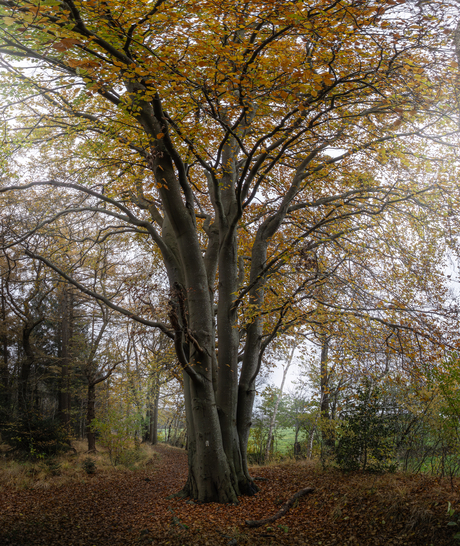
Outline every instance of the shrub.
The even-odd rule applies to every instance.
[[[358,389],[356,401],[348,411],[345,419],[338,429],[338,441],[335,447],[335,459],[339,467],[346,471],[361,470],[371,472],[395,471],[396,467],[394,460],[394,443],[395,419],[393,415],[386,414],[382,410],[382,402],[380,389],[365,384]]]
[[[94,460],[88,457],[83,461],[82,466],[83,470],[89,475],[91,474],[95,474],[97,469],[96,465]]]
[[[120,464],[129,467],[140,461],[142,459],[142,455],[139,449],[135,448],[136,449],[125,449],[121,451],[118,455],[116,459],[115,464]]]
[[[140,430],[140,419],[138,415],[134,414],[125,417],[113,408],[106,411],[103,419],[94,419],[92,422],[92,428],[98,435],[99,444],[107,450],[112,465],[115,466],[119,464],[130,465],[139,460],[139,450],[133,449],[133,442],[136,437],[136,433]]]
[[[52,459],[48,459],[40,463],[43,465],[47,472],[48,472],[53,476],[60,476],[61,474],[61,467],[62,465],[56,461]]]

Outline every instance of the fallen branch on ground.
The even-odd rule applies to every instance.
[[[314,492],[314,488],[309,487],[304,489],[300,490],[291,497],[281,508],[276,514],[268,518],[260,520],[248,520],[245,522],[247,526],[252,528],[259,527],[266,524],[271,523],[275,521],[286,514],[287,512],[292,506],[297,499],[307,494]]]

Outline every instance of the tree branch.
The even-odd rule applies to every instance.
[[[169,330],[165,324],[145,319],[126,309],[120,306],[115,304],[108,298],[87,288],[66,273],[56,265],[46,258],[36,254],[27,249],[24,249],[25,254],[34,259],[39,260],[52,269],[71,284],[87,295],[100,301],[112,309],[122,314],[135,321],[150,327],[159,328],[165,335],[174,340],[174,334]]]

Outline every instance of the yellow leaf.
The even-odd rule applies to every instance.
[[[135,70],[135,72],[141,76],[145,76],[145,75],[149,74],[149,71],[144,69],[145,68],[140,67],[136,67]]]
[[[164,137],[164,133],[159,133],[156,135],[157,139],[160,139]]]

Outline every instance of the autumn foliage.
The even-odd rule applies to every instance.
[[[297,545],[318,544],[338,546],[400,544],[424,546],[431,544],[442,546],[452,544],[454,529],[446,524],[453,519],[446,514],[448,501],[456,509],[459,500],[457,479],[453,491],[448,481],[422,476],[391,475],[387,476],[372,476],[355,473],[344,476],[332,471],[325,472],[309,463],[291,463],[251,469],[262,490],[255,496],[241,499],[240,505],[198,504],[167,497],[180,487],[187,474],[186,454],[177,449],[159,446],[160,458],[137,472],[107,472],[97,470],[95,475],[80,475],[78,482],[58,487],[52,484],[58,477],[39,482],[27,489],[19,490],[11,484],[3,488],[0,500],[0,541],[6,546],[18,546],[26,544],[79,545],[184,545]],[[314,494],[298,499],[282,518],[258,528],[247,527],[246,520],[265,518],[278,512],[282,505],[304,486],[315,486]]]
[[[454,2],[406,2],[402,0],[318,0],[314,2],[206,0],[139,2],[130,1],[0,0],[1,106],[3,128],[1,205],[5,218],[1,247],[8,254],[15,250],[50,269],[89,298],[171,339],[182,378],[187,420],[189,475],[181,494],[203,501],[235,502],[240,495],[253,495],[259,489],[249,474],[246,453],[258,376],[270,347],[295,331],[320,346],[325,373],[329,350],[354,369],[373,375],[404,372],[419,378],[459,346],[457,306],[451,305],[444,267],[445,256],[457,254],[457,86],[458,66],[453,43],[459,6]],[[97,265],[101,256],[116,257],[124,280],[104,261],[105,285],[93,281],[80,257],[91,255]],[[143,252],[148,267],[137,269],[130,257]],[[129,286],[130,294],[121,296],[121,285]]]

